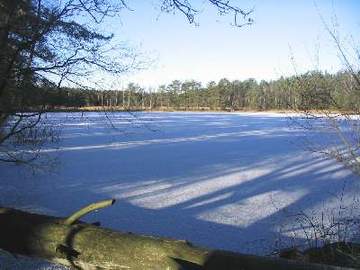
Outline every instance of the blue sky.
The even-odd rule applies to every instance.
[[[360,41],[360,1],[340,0],[290,0],[268,0],[238,1],[238,5],[246,9],[254,7],[253,17],[255,21],[253,25],[240,28],[231,26],[232,17],[224,17],[218,16],[216,10],[204,1],[191,1],[199,4],[203,9],[197,18],[199,26],[190,25],[182,14],[162,14],[159,9],[159,1],[154,0],[148,1],[135,0],[127,2],[133,11],[124,10],[121,16],[121,24],[117,18],[108,23],[107,28],[114,32],[117,41],[125,41],[132,46],[136,47],[150,58],[156,61],[146,70],[124,76],[118,81],[122,84],[133,81],[145,87],[156,86],[177,79],[194,79],[205,83],[212,80],[216,81],[224,77],[231,79],[241,79],[251,78],[267,80],[294,74],[295,68],[299,72],[317,68],[332,72],[336,71],[342,67],[333,43],[325,30],[319,14],[331,25],[337,20],[336,28],[339,32],[341,38],[347,46]]]

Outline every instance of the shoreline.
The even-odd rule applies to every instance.
[[[209,113],[213,112],[226,113],[251,112],[268,112],[283,113],[287,113],[296,112],[293,110],[260,110],[250,109],[232,110],[228,109],[222,110],[200,109],[195,109],[195,108],[187,110],[181,109],[169,108],[171,109],[163,109],[159,108],[153,109],[126,109],[119,107],[67,107],[65,108],[55,108],[44,110],[44,112],[200,112]]]
[[[194,109],[190,110],[174,109],[132,109],[130,110],[117,107],[68,107],[66,108],[57,108],[49,109],[42,111],[45,113],[74,113],[79,112],[83,113],[92,112],[102,112],[106,113],[121,112],[135,113],[137,112],[160,113],[164,112],[173,113],[227,113],[231,114],[244,113],[265,113],[288,114],[304,114],[302,115],[311,114],[317,115],[320,114],[332,114],[351,115],[355,116],[360,114],[353,112],[347,112],[324,110],[311,110],[307,111],[295,110],[288,110],[284,109],[280,110],[279,109],[261,110],[250,109],[234,110],[222,110]],[[28,112],[36,111],[38,110],[32,110]]]

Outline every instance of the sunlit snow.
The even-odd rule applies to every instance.
[[[89,203],[108,198],[118,198],[116,205],[85,217],[86,221],[101,221],[103,226],[123,231],[189,240],[195,244],[208,247],[258,254],[267,254],[274,250],[280,238],[282,243],[305,242],[300,233],[296,235],[281,230],[283,223],[291,223],[290,216],[300,212],[305,212],[315,216],[340,205],[335,196],[343,190],[346,194],[343,204],[351,204],[355,194],[359,193],[358,179],[350,172],[335,162],[305,151],[301,142],[305,137],[314,140],[323,140],[323,136],[315,131],[307,134],[291,125],[291,121],[285,114],[267,113],[153,113],[113,113],[106,116],[102,113],[54,113],[48,115],[48,119],[59,127],[61,139],[58,144],[48,145],[43,149],[44,159],[54,161],[55,165],[49,170],[34,172],[25,167],[0,163],[0,204],[53,215],[64,216]]]

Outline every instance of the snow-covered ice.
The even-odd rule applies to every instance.
[[[57,144],[47,146],[43,151],[47,159],[56,159],[56,165],[53,170],[33,173],[29,168],[0,163],[0,205],[14,207],[54,215],[65,216],[84,205],[101,199],[114,198],[119,199],[115,205],[85,217],[86,221],[101,221],[103,226],[119,230],[188,240],[198,245],[249,253],[266,254],[273,250],[280,238],[282,242],[294,240],[289,231],[283,232],[280,227],[292,214],[303,212],[315,215],[331,208],[337,209],[339,202],[335,195],[345,189],[344,203],[351,202],[359,190],[358,180],[352,173],[335,162],[305,151],[300,143],[305,136],[315,140],[323,140],[322,135],[315,132],[308,134],[289,125],[291,121],[284,114],[268,113],[160,113],[114,113],[106,116],[101,113],[54,113],[47,116],[61,131],[61,141]]]

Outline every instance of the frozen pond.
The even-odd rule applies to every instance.
[[[48,117],[61,128],[61,140],[59,144],[44,148],[44,153],[49,160],[56,159],[54,168],[50,171],[32,173],[29,169],[14,165],[0,164],[0,205],[12,206],[53,215],[64,216],[86,204],[108,198],[118,198],[117,204],[88,216],[87,221],[101,221],[102,225],[119,230],[188,240],[197,245],[250,253],[267,254],[282,242],[302,239],[281,226],[292,215],[303,211],[312,216],[337,207],[338,201],[334,196],[344,189],[348,199],[359,192],[356,177],[336,163],[305,152],[299,142],[306,136],[312,136],[316,140],[317,134],[305,135],[302,131],[289,127],[289,120],[285,115],[270,113],[141,113],[134,114],[118,113],[107,115],[94,113],[80,114],[53,113]]]

